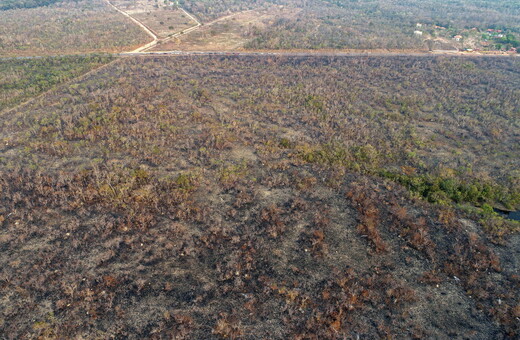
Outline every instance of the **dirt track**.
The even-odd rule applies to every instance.
[[[153,38],[153,41],[142,46],[129,53],[136,53],[143,52],[157,45],[161,41],[168,40],[173,38],[190,32],[200,27],[202,23],[198,21],[195,17],[182,8],[180,6],[179,8],[183,13],[196,23],[196,25],[190,28],[177,33],[165,39],[160,39],[156,33],[139,20],[124,11],[121,10],[114,5],[108,0],[105,0],[108,5],[123,15],[127,17],[140,27],[149,35]]]
[[[115,6],[108,0],[105,0],[110,7],[111,7],[123,15],[127,17],[140,27],[149,35],[153,38],[153,41],[143,46],[142,46],[132,52],[140,52],[150,48],[154,46],[158,43],[159,39],[157,35],[154,32],[141,22],[133,17],[127,13],[119,9]]]

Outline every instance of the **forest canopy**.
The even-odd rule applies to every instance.
[[[9,107],[15,106],[24,100],[37,95],[55,86],[73,78],[75,78],[114,59],[108,55],[90,55],[88,56],[79,56],[51,57],[35,59],[7,59],[0,62],[0,111]]]
[[[6,10],[18,8],[32,8],[46,6],[59,2],[64,1],[76,1],[74,0],[1,0],[0,3],[0,10]]]

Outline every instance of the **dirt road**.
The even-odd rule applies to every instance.
[[[202,26],[201,22],[191,14],[182,8],[180,6],[179,8],[186,16],[196,23],[195,25],[185,30],[179,32],[165,39],[160,39],[157,34],[143,23],[129,14],[123,11],[118,8],[108,0],[104,0],[108,3],[108,5],[123,15],[127,17],[142,28],[145,32],[153,38],[153,41],[136,49],[136,50],[127,53],[138,53],[146,51],[157,45],[159,42],[169,40],[176,37],[190,32]]]
[[[159,51],[145,52],[141,51],[135,52],[107,53],[111,55],[124,57],[147,56],[173,56],[209,56],[213,55],[228,56],[294,56],[303,57],[310,56],[345,57],[385,57],[408,56],[430,57],[443,56],[466,57],[482,58],[491,57],[520,58],[520,54],[489,54],[443,51],[423,52],[419,51],[415,52],[397,51],[393,52],[367,51],[362,51],[358,52],[354,51],[347,52],[343,51],[319,51],[315,50],[309,51],[292,51],[288,50],[282,51],[248,51],[244,50],[208,51],[177,51]],[[57,57],[65,57],[71,55],[54,55],[50,56],[34,56],[12,57],[0,57],[0,60],[9,60],[13,59],[22,60],[26,60]],[[90,54],[78,54],[78,56],[87,56]]]
[[[159,39],[157,35],[154,32],[141,22],[133,17],[127,13],[119,9],[108,0],[105,0],[110,7],[111,7],[123,15],[127,17],[140,27],[149,35],[153,38],[153,41],[145,45],[140,47],[133,51],[131,52],[136,53],[141,52],[146,50],[154,46],[158,43]]]
[[[173,51],[133,52],[125,52],[116,55],[129,57],[130,56],[209,56],[213,55],[226,56],[277,56],[300,57],[363,57],[396,57],[400,56],[404,57],[408,56],[427,57],[444,56],[467,57],[495,57],[518,58],[520,54],[484,54],[444,51],[423,52],[421,51],[414,52],[400,51],[392,52],[368,52],[362,51],[358,52],[354,51],[319,51],[314,50],[308,51],[293,51],[289,50],[279,51],[264,51],[228,50],[226,51]]]
[[[173,35],[165,39],[161,40],[161,44],[162,43],[166,42],[172,39],[199,29],[203,24],[199,21],[193,16],[182,8],[179,7],[186,15],[197,23],[197,25],[193,27]],[[254,11],[252,10],[247,10],[241,12],[233,13],[229,15],[222,17],[219,18],[205,24],[203,26],[208,27],[214,24],[234,17],[238,15]]]
[[[194,17],[186,11],[183,9],[179,7],[189,18],[196,22],[196,25],[194,26],[184,30],[176,33],[164,39],[160,40],[160,42],[165,42],[177,37],[188,33],[198,29],[203,24],[200,22]],[[148,50],[154,46],[157,44],[154,45],[146,48],[142,50],[143,52]]]

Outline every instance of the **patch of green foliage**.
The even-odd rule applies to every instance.
[[[299,149],[299,157],[307,162],[328,165],[339,165],[355,171],[370,172],[377,168],[382,159],[382,155],[372,145],[354,146],[349,148],[337,143],[329,143],[313,147],[304,147]]]
[[[35,96],[59,84],[81,75],[96,67],[107,63],[114,58],[109,55],[92,54],[85,56],[75,56],[53,57],[30,59],[5,59],[0,61],[0,110],[17,105],[24,100],[30,97]]]
[[[468,203],[474,206],[482,208],[484,213],[489,209],[493,210],[492,206],[501,206],[512,208],[520,205],[520,192],[505,187],[496,183],[474,179],[468,179],[457,176],[449,177],[437,175],[431,173],[415,174],[403,174],[383,169],[388,160],[392,158],[392,155],[384,155],[371,145],[346,147],[337,143],[328,143],[316,146],[296,146],[297,156],[305,162],[327,166],[338,166],[346,168],[352,171],[378,176],[399,183],[411,192],[423,198],[432,203],[441,204],[457,204]],[[280,144],[283,149],[291,146],[285,142]]]
[[[514,47],[516,48],[520,46],[520,42],[517,37],[516,37],[512,34],[507,34],[506,36],[499,38],[495,38],[495,42],[501,44],[506,45],[506,47]]]
[[[491,235],[494,239],[495,242],[503,243],[504,236],[520,231],[520,222],[506,219],[500,216],[486,215],[479,221],[482,225],[487,234]]]
[[[0,3],[0,10],[5,10],[21,8],[33,8],[52,5],[52,4],[63,1],[61,0],[2,0]]]
[[[433,203],[448,204],[452,202],[457,203],[468,203],[484,207],[498,203],[510,208],[520,204],[520,193],[516,192],[511,192],[503,186],[473,179],[471,180],[465,180],[457,178],[447,178],[430,174],[424,174],[412,175],[400,174],[389,171],[380,171],[379,174],[383,177],[399,183],[412,192],[417,194]]]
[[[181,189],[186,191],[190,191],[194,189],[197,176],[195,174],[191,173],[180,173],[175,179],[175,184]]]

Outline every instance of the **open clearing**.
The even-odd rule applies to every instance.
[[[279,6],[271,6],[266,8],[234,13],[205,24],[192,32],[178,36],[174,38],[160,43],[151,50],[152,51],[182,50],[183,51],[220,51],[237,49],[242,47],[260,32],[266,30],[278,20],[294,18],[299,13],[299,9],[290,9]]]
[[[198,24],[188,16],[180,9],[168,1],[165,5],[164,1],[159,3],[145,0],[116,0],[112,2],[116,7],[125,12],[144,24],[160,38],[164,38],[194,26],[194,25]]]

